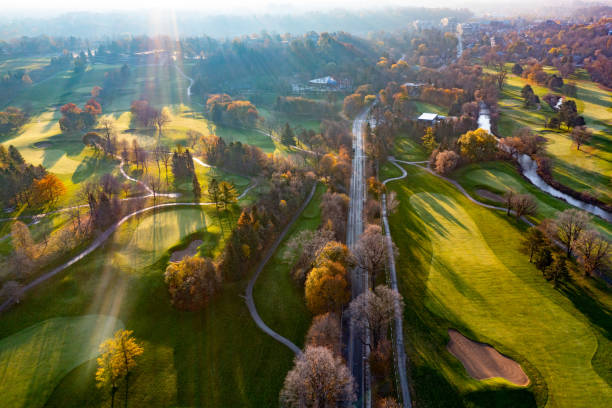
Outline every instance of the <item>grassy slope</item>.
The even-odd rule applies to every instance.
[[[223,241],[215,238],[217,223],[213,209],[204,209],[202,214],[186,209],[149,215],[122,227],[109,243],[81,262],[33,291],[22,304],[1,317],[0,337],[5,337],[39,321],[58,316],[77,316],[82,314],[99,313],[116,315],[144,343],[145,351],[140,368],[132,379],[130,403],[131,407],[160,406],[276,406],[280,386],[293,358],[292,353],[261,332],[253,323],[241,297],[247,281],[226,284],[222,293],[204,312],[178,312],[170,306],[163,276],[169,253],[162,252],[165,245],[189,234],[206,220],[209,230],[203,238],[206,244],[203,252],[209,256],[219,252]],[[96,388],[93,380],[95,367],[91,364],[82,364],[63,379],[48,401],[46,406],[108,406],[108,395]],[[143,240],[149,242],[145,252],[140,245]],[[159,248],[158,252],[151,255],[150,247]],[[160,224],[170,228],[161,231]]]
[[[607,203],[612,201],[612,186],[609,181],[612,176],[612,100],[612,93],[602,89],[587,79],[588,75],[579,70],[576,76],[570,80],[576,84],[578,92],[575,100],[580,114],[584,116],[588,127],[594,130],[593,140],[578,151],[573,144],[567,132],[544,130],[544,121],[554,115],[553,111],[542,99],[542,107],[540,111],[524,108],[520,91],[529,81],[512,74],[508,75],[499,103],[501,114],[498,126],[501,136],[510,136],[521,127],[529,127],[543,135],[548,140],[546,149],[553,162],[553,174],[558,181],[578,191],[588,191]],[[554,93],[550,89],[536,85],[530,84],[540,99],[548,93]]]
[[[476,191],[478,189],[484,189],[502,195],[510,188],[518,192],[531,194],[536,200],[538,204],[538,212],[534,219],[540,221],[545,218],[554,218],[557,212],[570,208],[575,208],[565,202],[555,198],[541,191],[519,175],[514,167],[507,163],[503,162],[486,162],[471,164],[463,167],[456,171],[452,176],[475,197],[484,202],[500,205],[500,204],[479,196]],[[612,226],[608,223],[597,217],[593,217],[593,221],[600,231],[610,237],[612,237]]]
[[[417,117],[422,113],[436,113],[440,115],[446,116],[448,113],[448,109],[444,107],[430,103],[421,101],[413,101],[416,107],[417,113]]]
[[[40,164],[59,177],[67,187],[67,193],[57,204],[61,207],[77,202],[77,193],[83,183],[94,180],[107,173],[117,174],[117,160],[94,154],[93,150],[82,145],[81,134],[62,134],[58,124],[59,114],[55,107],[70,101],[82,105],[90,96],[89,92],[93,86],[101,84],[105,72],[118,66],[95,63],[79,76],[74,76],[71,71],[63,71],[50,80],[37,84],[19,96],[16,105],[36,97],[34,109],[38,111],[19,133],[0,140],[5,146],[12,145],[16,146],[28,162],[36,165]],[[258,146],[267,152],[275,151],[275,145],[269,137],[255,131],[220,127],[210,124],[199,111],[183,104],[187,83],[172,67],[138,66],[132,68],[131,77],[125,89],[110,104],[103,106],[104,116],[114,119],[119,139],[136,140],[141,144],[150,148],[154,145],[158,135],[154,129],[133,129],[128,111],[131,101],[145,95],[157,106],[170,105],[171,120],[162,133],[162,141],[170,147],[179,143],[186,144],[186,132],[190,129],[206,134],[213,132],[225,138],[227,142],[238,141]]]
[[[427,406],[455,406],[467,403],[477,406],[535,406],[533,392],[539,406],[605,406],[605,400],[610,397],[610,374],[606,356],[610,354],[609,292],[595,292],[608,303],[601,305],[571,285],[566,296],[553,289],[518,250],[521,226],[503,216],[470,203],[449,184],[421,170],[408,166],[408,178],[390,186],[400,197],[400,209],[391,219],[392,234],[401,254],[398,260],[400,289],[406,300],[406,325],[407,351],[412,361],[417,400],[425,401]],[[476,381],[470,378],[459,362],[446,351],[447,329],[456,327],[469,337],[492,344],[502,352],[519,361],[533,381],[527,392],[499,380]],[[597,303],[596,307],[587,307],[591,301]]]
[[[10,71],[21,70],[26,70],[27,72],[41,68],[49,64],[50,60],[50,57],[38,56],[32,57],[8,58],[0,58],[0,74],[2,76]]]
[[[311,316],[305,305],[303,289],[297,285],[290,275],[291,265],[282,259],[286,249],[286,242],[298,233],[304,230],[315,230],[319,226],[321,218],[320,209],[321,198],[325,190],[324,185],[319,185],[311,202],[302,215],[294,225],[277,251],[261,274],[254,289],[254,297],[259,313],[268,326],[298,345],[302,345],[311,320]]]
[[[76,367],[97,356],[99,344],[116,330],[123,327],[122,323],[113,317],[98,315],[86,315],[78,317],[59,317],[43,321],[0,340],[0,388],[5,406],[18,407],[18,406],[41,407],[63,377]]]

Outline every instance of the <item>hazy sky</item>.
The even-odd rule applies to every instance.
[[[471,0],[459,2],[455,0],[439,0],[435,2],[424,2],[416,0],[310,0],[194,0],[105,0],[93,3],[80,0],[21,0],[17,1],[8,1],[3,5],[3,9],[39,11],[44,10],[53,10],[57,11],[76,10],[104,11],[115,10],[137,10],[157,8],[181,10],[197,10],[215,12],[251,12],[255,11],[266,12],[272,11],[279,12],[290,10],[320,10],[334,8],[370,8],[385,6],[401,6],[444,7],[460,8],[480,5],[487,3],[483,0]],[[529,0],[518,0],[513,3],[524,2]]]

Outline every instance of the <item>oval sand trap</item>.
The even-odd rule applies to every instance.
[[[49,148],[53,146],[53,143],[48,141],[41,141],[33,144],[35,148],[45,149]]]
[[[467,338],[455,330],[451,329],[448,331],[450,340],[447,346],[448,351],[461,361],[468,374],[476,379],[481,380],[498,377],[503,378],[519,386],[527,386],[530,381],[528,377],[517,362],[503,355],[490,345],[473,341]]]
[[[187,256],[192,256],[196,255],[198,251],[198,247],[203,244],[203,240],[194,240],[189,244],[187,248],[173,252],[170,258],[170,262],[179,262]]]

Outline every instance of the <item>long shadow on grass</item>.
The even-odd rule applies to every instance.
[[[87,156],[81,161],[74,172],[72,176],[72,183],[77,184],[89,178],[102,168],[101,167],[109,164],[105,158],[100,156]]]
[[[572,282],[560,286],[559,291],[564,295],[573,303],[574,307],[582,313],[589,321],[595,330],[606,339],[612,342],[612,311],[596,299],[586,287],[578,287]],[[598,374],[609,384],[612,385],[612,360],[610,360],[610,353],[609,346],[605,351],[601,346],[601,342],[598,342],[598,348],[593,358],[593,366]]]

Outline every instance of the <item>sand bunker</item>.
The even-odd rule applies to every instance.
[[[519,386],[527,386],[530,380],[517,362],[503,355],[489,345],[473,341],[467,338],[455,330],[451,329],[448,331],[450,340],[447,346],[449,352],[459,359],[470,376],[476,379],[481,380],[498,377],[503,378]]]
[[[183,250],[173,252],[170,258],[170,262],[177,262],[181,261],[184,257],[189,256],[194,256],[197,252],[198,247],[203,244],[203,240],[195,240],[190,243],[188,247]]]
[[[34,143],[34,147],[38,148],[45,149],[49,148],[53,146],[53,143],[46,141],[42,141]]]
[[[477,189],[476,192],[478,195],[489,200],[497,202],[502,202],[504,201],[503,197],[490,191],[483,189]]]

